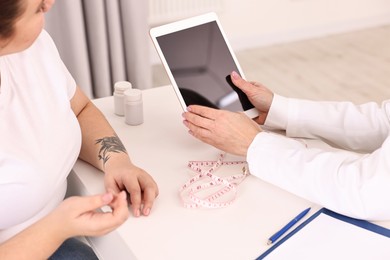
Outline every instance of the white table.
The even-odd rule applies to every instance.
[[[168,260],[183,259],[254,259],[270,247],[266,245],[267,238],[307,207],[312,206],[311,211],[304,220],[317,211],[320,207],[249,175],[239,186],[237,198],[233,205],[222,209],[188,209],[183,207],[178,190],[194,173],[186,167],[189,160],[215,160],[220,152],[212,147],[202,143],[189,135],[182,123],[182,110],[172,88],[167,86],[143,91],[144,109],[144,123],[138,127],[125,125],[124,118],[114,115],[113,97],[109,97],[93,101],[103,112],[123,142],[131,157],[133,162],[152,175],[159,186],[160,194],[155,203],[150,216],[137,218],[132,216],[117,230],[105,236],[97,238],[87,238],[102,259],[137,259],[141,260],[160,259]],[[103,174],[88,164],[78,160],[69,179],[69,184],[75,193],[83,195],[100,193],[104,191]],[[243,159],[230,156],[226,159]]]

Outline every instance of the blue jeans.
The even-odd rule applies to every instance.
[[[54,252],[54,254],[48,259],[51,260],[98,260],[98,258],[90,246],[75,238],[71,238],[67,240]]]

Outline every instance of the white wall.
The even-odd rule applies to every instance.
[[[390,24],[390,0],[243,0],[226,0],[224,6],[225,10],[218,15],[220,19],[224,29],[234,49],[238,49],[249,48],[260,45],[266,45],[288,41],[296,40],[355,30],[385,24]]]
[[[254,47],[299,40],[361,29],[386,24],[390,24],[390,0],[223,0],[223,8],[218,14],[220,20],[223,28],[232,46],[235,51]],[[153,63],[160,62],[153,48],[152,55],[151,54]]]

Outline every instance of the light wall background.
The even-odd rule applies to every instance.
[[[55,6],[47,15],[46,28],[52,36],[65,63],[78,83],[90,97],[95,98],[111,95],[114,83],[120,80],[130,80],[135,88],[146,89],[152,87],[152,65],[161,64],[147,32],[151,27],[211,11],[217,13],[229,41],[235,51],[269,45],[358,30],[390,23],[390,0],[57,0]]]
[[[362,29],[386,24],[390,24],[390,0],[214,0],[204,1],[208,2],[210,7],[209,9],[217,12],[223,28],[232,46],[235,51],[250,48],[306,39]],[[153,17],[150,17],[150,26],[154,26],[162,23],[195,15],[201,13],[197,10],[197,0],[176,0],[188,2],[188,6],[194,5],[194,11],[185,10],[181,16],[179,11],[170,17],[154,22]],[[151,57],[153,63],[159,63],[158,58],[152,46]],[[157,2],[165,2],[160,0],[149,0],[150,8]],[[165,3],[175,2],[175,0],[166,0]],[[208,11],[207,7],[201,11]]]

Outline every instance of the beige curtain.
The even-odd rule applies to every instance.
[[[46,29],[51,35],[56,43],[62,58],[79,85],[90,98],[97,98],[112,95],[113,84],[117,81],[124,80],[130,81],[135,88],[143,89],[150,88],[152,84],[149,48],[150,42],[148,31],[148,1],[138,0],[57,0],[53,8],[46,16]]]

